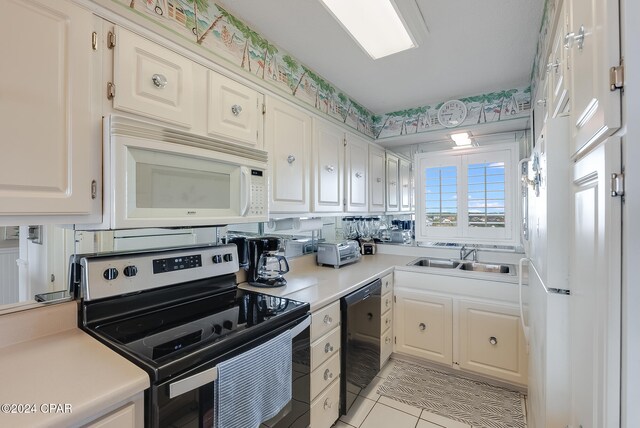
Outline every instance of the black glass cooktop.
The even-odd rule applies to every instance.
[[[159,376],[159,371],[163,371],[165,375],[171,375],[181,367],[193,364],[220,355],[232,347],[255,339],[308,313],[309,304],[296,301],[238,289],[234,286],[222,287],[218,284],[208,284],[205,280],[187,284],[182,284],[152,293],[143,293],[97,304],[85,303],[83,328],[112,347],[134,360]]]

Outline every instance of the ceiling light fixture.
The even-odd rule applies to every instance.
[[[457,146],[468,146],[472,143],[468,132],[463,132],[461,133],[452,134],[450,138],[454,141]]]
[[[324,5],[352,37],[373,59],[377,59],[412,48],[417,46],[401,17],[393,0],[320,0]]]

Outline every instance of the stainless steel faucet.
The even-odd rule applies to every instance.
[[[477,248],[475,248],[467,249],[466,245],[463,245],[460,250],[460,260],[466,260],[471,254],[472,256],[472,260],[477,263]]]

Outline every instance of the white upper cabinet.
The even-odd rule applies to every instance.
[[[294,213],[305,213],[310,211],[310,190],[309,157],[311,145],[311,117],[303,110],[272,97],[268,97],[266,105],[267,109],[265,123],[265,147],[269,153],[269,158],[271,185],[269,212]]]
[[[367,212],[369,208],[368,205],[368,153],[369,145],[367,141],[351,133],[347,133],[346,142],[346,148],[345,152],[346,172],[345,178],[346,182],[346,211],[351,212]]]
[[[568,1],[564,1],[560,10],[556,31],[552,43],[549,61],[547,65],[548,79],[550,88],[549,101],[549,111],[552,117],[565,112],[568,106],[569,95],[568,91],[569,69],[569,49],[565,48],[565,37],[569,30],[569,26]]]
[[[3,0],[0,18],[0,77],[0,124],[4,149],[0,159],[0,216],[5,216],[0,223],[5,223],[10,216],[47,215],[86,215],[100,209],[100,199],[96,194],[101,186],[101,170],[97,165],[100,151],[91,111],[91,82],[93,54],[92,46],[93,18],[91,13],[67,1],[45,1]],[[60,222],[61,216],[37,220],[41,222]],[[13,217],[13,225],[21,220]]]
[[[313,118],[313,139],[312,172],[314,180],[313,190],[313,204],[312,211],[317,212],[342,212],[344,197],[344,131],[340,128],[332,125],[325,121]]]
[[[587,145],[596,144],[604,140],[621,126],[621,107],[620,90],[611,91],[610,76],[610,68],[620,65],[619,0],[571,0],[571,17],[567,40],[571,46],[569,50],[571,74],[571,102],[572,154],[587,149]]]
[[[411,162],[405,159],[399,158],[399,181],[400,185],[399,189],[400,195],[400,211],[411,211],[412,207],[412,199],[411,197],[412,193],[411,166]]]
[[[207,133],[211,136],[261,149],[263,148],[263,119],[262,108],[264,101],[264,95],[252,89],[213,71],[208,69],[208,97],[207,120]]]
[[[115,29],[116,37],[114,60],[114,75],[115,95],[113,99],[113,108],[164,121],[188,129],[194,127],[194,88],[204,88],[204,82],[194,80],[194,75],[203,76],[202,72],[194,73],[195,68],[204,69],[191,60],[120,27]]]
[[[369,146],[369,212],[385,212],[385,192],[386,188],[385,171],[385,151],[374,146]]]
[[[399,210],[399,157],[386,153],[386,185],[387,189],[386,196],[386,211],[394,212]]]

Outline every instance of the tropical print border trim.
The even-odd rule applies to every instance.
[[[521,87],[477,95],[459,99],[466,104],[467,114],[465,120],[458,127],[470,126],[524,117],[528,116],[531,108],[531,87]],[[374,117],[374,137],[378,139],[389,138],[451,128],[446,128],[440,124],[437,118],[438,111],[444,102],[397,111]]]
[[[380,115],[376,115],[289,54],[272,43],[212,0],[94,0],[118,13],[133,14],[146,18],[142,21],[155,24],[189,41],[216,57],[225,59],[238,68],[268,83],[283,93],[298,100],[372,138],[386,138],[425,132],[443,128],[437,120],[437,111],[443,103],[428,105]],[[469,97],[460,99],[467,105],[468,116],[461,126],[500,121],[527,115],[530,108],[530,88],[517,88]]]

